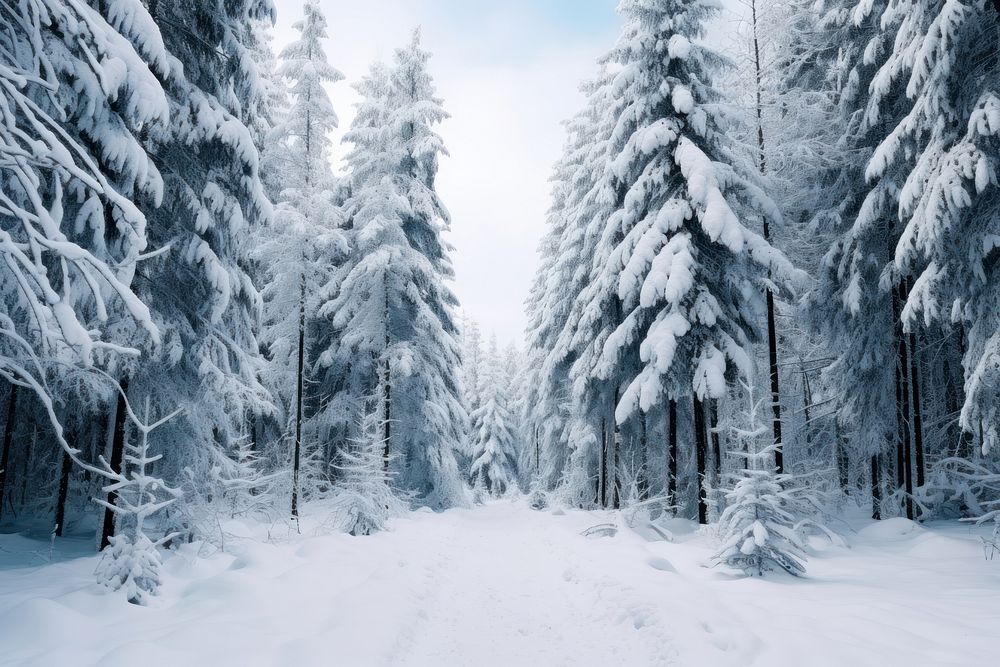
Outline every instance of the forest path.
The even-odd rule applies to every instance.
[[[578,523],[562,515],[525,511],[511,512],[510,504],[501,502],[470,511],[457,510],[433,532],[411,546],[410,557],[422,563],[429,573],[417,622],[389,660],[390,664],[420,666],[435,665],[642,665],[655,666],[671,664],[674,650],[662,616],[624,581],[617,579],[590,558],[595,539],[580,536]]]
[[[224,522],[225,552],[192,543],[165,557],[163,594],[148,608],[135,607],[95,584],[91,532],[52,545],[45,539],[0,534],[0,667],[51,667],[55,665],[119,667],[230,667],[661,667],[665,665],[728,667],[863,667],[888,664],[994,666],[1000,651],[1000,567],[984,559],[980,537],[989,531],[953,522],[920,526],[900,518],[874,524],[859,516],[854,531],[839,523],[851,546],[813,543],[806,577],[741,578],[706,566],[718,544],[710,531],[678,518],[661,524],[673,533],[672,543],[646,528],[631,529],[621,514],[603,511],[531,510],[522,498],[438,513],[417,511],[393,521],[389,530],[363,538],[334,532],[328,507],[307,505],[300,534],[283,523]],[[586,529],[603,523],[618,527],[614,536],[585,536]]]

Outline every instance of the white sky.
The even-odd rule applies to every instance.
[[[348,78],[330,90],[341,124],[335,157],[339,161],[344,152],[338,141],[353,117],[357,96],[349,84],[359,79],[375,59],[391,60],[393,49],[406,43],[414,27],[421,26],[424,46],[434,54],[429,67],[451,117],[439,128],[451,155],[442,161],[437,187],[452,215],[453,259],[457,276],[454,288],[467,315],[478,321],[484,332],[495,332],[502,344],[522,341],[525,324],[524,303],[537,262],[536,247],[544,230],[549,198],[549,173],[563,145],[562,121],[572,116],[584,103],[577,85],[595,73],[595,60],[614,44],[619,24],[614,12],[615,0],[320,0],[330,24],[327,50],[331,63]],[[279,15],[275,36],[276,51],[293,38],[292,23],[302,16],[300,0],[275,0]],[[721,31],[730,31],[731,15],[720,20]],[[722,0],[735,7],[741,0]]]

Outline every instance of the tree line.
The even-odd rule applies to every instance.
[[[705,45],[716,2],[625,0],[618,6],[624,26],[618,43],[600,60],[597,75],[584,86],[587,103],[568,124],[568,140],[553,173],[553,195],[539,266],[529,300],[527,430],[531,446],[544,452],[536,486],[560,490],[574,504],[615,508],[656,498],[703,524],[741,512],[726,505],[759,502],[763,494],[787,510],[786,492],[831,506],[849,499],[869,506],[873,517],[995,517],[997,497],[998,279],[998,50],[1000,12],[983,0],[751,0],[733,61]]]
[[[470,424],[460,379],[460,337],[448,241],[449,213],[434,188],[439,159],[447,151],[435,128],[447,115],[436,93],[419,33],[354,85],[362,99],[345,138],[345,175],[334,174],[331,132],[339,124],[328,90],[345,77],[327,60],[327,21],[316,2],[306,2],[295,40],[275,54],[270,31],[276,17],[271,1],[26,0],[0,8],[0,134],[0,284],[4,301],[0,330],[4,425],[0,474],[0,520],[8,530],[95,530],[97,546],[106,552],[97,576],[134,602],[144,604],[159,586],[159,547],[197,539],[222,544],[222,517],[287,518],[295,530],[305,501],[328,499],[339,528],[357,535],[380,530],[389,516],[414,503],[439,508],[465,502],[467,469],[459,470],[457,458]]]

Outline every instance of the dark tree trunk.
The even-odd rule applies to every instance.
[[[849,485],[849,462],[846,445],[842,436],[839,422],[835,420],[835,440],[836,450],[835,454],[838,473],[839,482],[842,492],[847,494]]]
[[[535,458],[535,472],[536,478],[540,476],[540,441],[538,431],[538,426],[536,425],[534,429]]]
[[[721,436],[718,432],[718,399],[713,399],[710,403],[710,410],[709,414],[713,461],[714,465],[714,486],[717,490],[721,487],[722,461]]]
[[[881,505],[882,501],[881,482],[881,474],[878,455],[871,456],[871,485],[872,507],[872,518],[876,520],[881,520]]]
[[[707,450],[708,446],[706,428],[706,419],[703,401],[695,395],[693,401],[693,414],[696,445],[696,454],[698,497],[698,520],[700,524],[708,524],[707,498],[705,483]]]
[[[112,440],[112,449],[109,464],[112,471],[119,474],[122,470],[126,417],[125,395],[128,390],[129,380],[127,376],[120,380],[120,390],[117,397],[114,420],[114,430]],[[115,514],[110,508],[106,508],[104,514],[100,545],[101,551],[110,544],[110,538],[114,535],[115,525]],[[115,505],[116,497],[114,493],[108,493],[106,500],[108,504]]]
[[[812,434],[811,414],[812,398],[811,387],[809,377],[805,367],[804,361],[800,356],[800,365],[802,377],[804,426],[803,430],[807,453],[811,454]]]
[[[620,428],[614,413],[618,403],[619,392],[616,387],[614,394],[614,400],[611,418],[613,422],[613,432],[612,436],[613,454],[613,476],[612,480],[613,498],[612,502],[614,510],[620,509],[620,478],[619,474],[621,433]]]
[[[61,538],[64,530],[69,483],[72,464],[72,460],[68,454],[64,452],[62,459],[61,473],[58,488],[55,517],[55,535]]]
[[[297,519],[299,515],[299,502],[303,409],[304,374],[305,364],[305,283],[303,278],[300,284],[300,292],[297,363],[296,394],[295,438],[293,456],[293,472],[291,506],[291,516]]]
[[[777,339],[774,293],[768,288],[766,292],[767,310],[767,325],[773,440],[775,448],[774,461],[776,470],[780,474],[784,472],[782,440],[781,407],[778,368]],[[756,87],[756,104],[758,155],[758,164],[761,175],[766,173],[766,155],[762,116],[763,105],[762,98],[762,67],[758,37],[758,20],[755,0],[751,0],[751,9]],[[769,224],[765,217],[763,224],[763,236],[769,243],[771,239]]]
[[[670,399],[668,409],[668,469],[667,490],[669,501],[672,505],[676,505],[677,495],[678,456],[677,425],[677,404],[674,399]]]
[[[601,443],[600,468],[599,475],[599,489],[600,505],[605,508],[608,506],[607,497],[607,462],[608,446],[606,418],[602,418]]]
[[[916,474],[916,488],[923,487],[925,482],[922,413],[917,338],[914,333],[909,333],[910,371],[912,392],[914,449]]]
[[[639,453],[640,459],[638,477],[638,483],[639,501],[649,500],[648,453],[648,435],[646,414],[640,416],[641,422],[641,429],[639,447],[640,451]]]
[[[388,287],[384,285],[384,322],[385,328],[384,339],[385,351],[383,395],[383,415],[384,419],[383,430],[383,472],[387,479],[389,475],[391,450],[391,420],[392,410],[391,369],[389,361],[389,349],[391,345],[390,326],[390,313],[388,291]]]
[[[0,454],[0,519],[2,519],[10,459],[10,452],[14,433],[16,412],[17,385],[11,383],[8,395],[2,450]]]
[[[897,463],[902,463],[902,472],[901,476],[905,495],[905,511],[908,519],[913,519],[911,448],[911,407],[910,402],[911,384],[906,336],[902,330],[901,309],[907,298],[905,286],[901,284],[897,288],[895,306],[895,332],[898,349],[898,360],[897,365],[899,369],[900,391],[898,397],[900,401],[899,413],[900,421],[899,447],[902,454],[901,458],[897,453]]]

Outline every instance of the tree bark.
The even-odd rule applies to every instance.
[[[70,476],[72,465],[72,460],[68,454],[64,452],[63,454],[60,478],[57,497],[55,517],[55,528],[54,532],[57,537],[62,537],[65,523],[66,509]]]
[[[639,453],[640,459],[638,475],[638,481],[639,501],[649,500],[648,455],[648,435],[646,414],[642,414],[640,418],[641,420],[641,429],[639,447],[640,451]]]
[[[776,470],[781,475],[784,471],[784,462],[782,446],[782,425],[777,346],[775,303],[773,292],[770,288],[766,290],[767,314],[767,325],[771,402],[773,441],[775,449],[774,460]],[[759,170],[762,175],[766,173],[766,157],[762,115],[763,108],[762,95],[762,69],[758,36],[758,19],[756,9],[756,0],[751,0],[752,23],[756,90],[756,109]],[[769,224],[766,217],[763,222],[763,237],[769,243],[771,239]]]
[[[914,447],[917,488],[923,487],[925,482],[923,437],[922,414],[917,339],[916,335],[911,332],[909,336],[910,366],[910,373],[912,390],[913,424]]]
[[[291,504],[291,516],[296,519],[299,517],[299,507],[301,452],[303,412],[304,371],[305,365],[305,275],[301,278],[300,287],[297,365],[296,382],[296,402],[295,435],[293,458],[293,478]]]
[[[693,399],[693,413],[696,444],[696,452],[698,495],[698,522],[703,525],[708,523],[707,498],[705,483],[707,450],[708,446],[706,428],[706,422],[704,406],[702,399],[695,395]]]
[[[849,481],[849,461],[846,447],[841,433],[839,421],[835,420],[835,443],[836,449],[835,456],[839,482],[842,491],[845,495],[848,491]]]
[[[602,418],[601,443],[600,465],[599,478],[599,494],[601,507],[607,508],[607,455],[608,451],[606,418]]]
[[[872,518],[876,520],[881,520],[881,504],[882,500],[881,485],[881,474],[878,455],[871,456],[871,484],[872,506]]]
[[[897,464],[901,458],[903,488],[906,496],[904,502],[907,519],[913,519],[911,449],[910,421],[911,415],[910,409],[911,379],[910,381],[907,341],[902,328],[901,309],[906,300],[905,286],[901,284],[896,288],[895,313],[895,333],[897,341],[900,390],[898,397],[900,401],[899,411],[900,421],[899,447],[902,453],[901,457],[897,453]]]
[[[0,520],[3,515],[7,479],[10,460],[10,453],[15,427],[16,406],[17,394],[17,385],[11,383],[8,398],[5,424],[4,429],[3,444],[2,453],[0,453]]]
[[[720,489],[721,485],[722,463],[721,437],[718,431],[718,399],[712,399],[710,405],[709,417],[710,427],[710,434],[714,467],[714,480],[713,484],[716,490]]]
[[[129,378],[125,377],[119,381],[120,388],[117,397],[114,420],[114,428],[112,440],[112,449],[109,464],[112,471],[119,474],[122,470],[126,416],[125,396],[128,390]],[[115,516],[112,509],[106,508],[104,514],[100,545],[101,551],[110,544],[110,539],[115,533]],[[115,505],[116,497],[114,493],[108,493],[106,500],[108,504]]]
[[[677,424],[677,404],[674,399],[670,399],[668,409],[668,469],[667,490],[669,501],[672,505],[676,505],[677,487],[678,461]]]
[[[389,350],[391,345],[390,326],[390,314],[388,290],[388,286],[384,284],[384,344],[385,350],[383,386],[383,415],[384,419],[383,428],[383,472],[388,480],[391,450],[390,446],[391,438],[391,402],[392,398],[391,381],[391,370],[389,358]]]
[[[611,417],[613,424],[613,433],[612,437],[613,453],[613,459],[612,463],[613,467],[612,486],[613,496],[612,503],[615,510],[620,509],[620,477],[619,473],[620,455],[620,444],[621,438],[620,427],[614,414],[614,409],[617,407],[619,395],[617,386],[614,393],[614,399]]]

